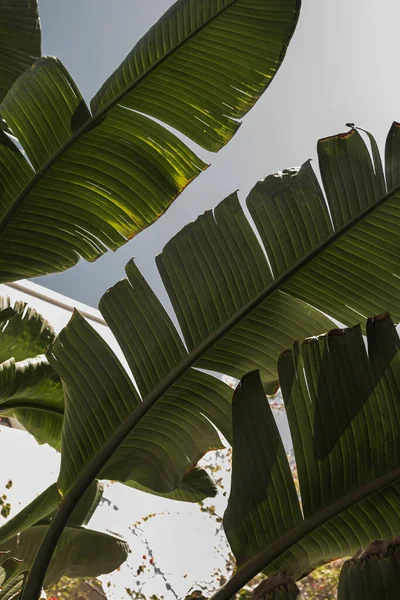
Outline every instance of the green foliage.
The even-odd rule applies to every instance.
[[[19,592],[25,572],[31,569],[21,600],[35,600],[42,586],[56,583],[62,575],[92,576],[121,564],[128,552],[125,541],[84,528],[101,496],[95,477],[121,481],[132,487],[184,501],[201,501],[216,494],[216,485],[197,463],[206,452],[223,447],[220,432],[233,446],[232,489],[223,522],[238,568],[228,582],[221,574],[215,600],[253,592],[261,570],[270,577],[254,592],[259,599],[329,598],[337,579],[337,567],[325,567],[297,587],[295,582],[320,564],[354,552],[377,536],[389,538],[399,532],[399,439],[400,342],[388,313],[367,320],[368,354],[358,325],[359,317],[388,311],[399,320],[400,128],[394,123],[387,138],[384,167],[374,139],[368,133],[371,153],[356,129],[317,142],[322,189],[310,163],[266,177],[249,192],[247,207],[261,239],[260,245],[235,193],[177,233],[156,260],[184,339],[132,261],[126,266],[127,277],[104,295],[99,307],[121,347],[138,388],[107,345],[77,312],[58,338],[41,318],[24,307],[3,302],[0,312],[0,412],[17,418],[38,440],[63,450],[58,481],[0,529],[0,571],[2,600]],[[39,57],[40,37],[36,2],[16,7],[1,3],[0,82],[0,148],[1,212],[0,282],[68,269],[82,257],[91,261],[122,244],[158,219],[176,197],[207,165],[170,128],[210,151],[217,151],[232,138],[242,118],[268,86],[282,60],[297,21],[299,0],[178,0],[132,50],[93,98],[89,109],[69,73],[57,58]],[[293,440],[299,483],[298,487],[265,395],[281,386]],[[397,552],[391,548],[345,564],[340,593],[350,595],[365,564],[384,570]],[[208,371],[242,378],[232,404],[229,388]],[[214,504],[200,508],[220,523]],[[7,494],[0,498],[1,515],[8,516]],[[350,329],[329,331],[336,320]],[[141,599],[141,591],[126,588],[129,596]],[[18,57],[10,69],[9,52]],[[16,137],[24,152],[11,140],[10,132]]]
[[[135,482],[158,493],[170,493],[191,471],[187,459],[194,465],[204,452],[219,445],[212,422],[230,441],[229,394],[223,404],[223,384],[205,373],[192,369],[193,365],[239,376],[251,368],[259,368],[263,381],[257,395],[274,388],[281,377],[275,362],[291,339],[324,332],[332,323],[319,309],[350,325],[358,321],[358,315],[386,304],[395,315],[399,314],[397,264],[379,240],[369,233],[376,227],[382,239],[396,247],[398,230],[380,224],[393,223],[398,218],[396,190],[385,196],[380,196],[386,185],[377,153],[373,163],[359,134],[353,130],[347,135],[319,141],[320,164],[331,210],[341,209],[347,220],[336,219],[334,227],[320,228],[328,214],[319,185],[308,162],[299,170],[271,176],[254,187],[247,202],[268,252],[268,244],[279,259],[272,273],[236,197],[230,197],[217,208],[214,217],[209,213],[174,236],[157,261],[185,338],[186,349],[169,317],[132,262],[127,265],[127,279],[107,292],[99,306],[119,342],[144,399],[143,403],[118,361],[95,332],[76,314],[48,352],[50,363],[67,384],[70,411],[60,481],[61,488],[77,490],[84,480],[94,457],[100,476]],[[308,539],[314,550],[306,553],[299,547],[289,566],[296,578],[323,560],[328,561],[371,540],[373,527],[364,531],[362,540],[354,532],[336,545],[313,544],[311,533]],[[289,528],[296,531],[303,523],[296,492],[285,465],[286,455],[280,450],[279,471],[264,475],[289,493],[290,503],[276,521],[270,540],[277,539]],[[351,193],[353,172],[368,174],[373,192],[364,200],[348,194],[345,200],[334,187],[340,176]],[[328,488],[321,479],[321,498],[312,495],[313,484],[302,490],[303,509],[310,515],[332,505],[324,495]],[[300,219],[307,244],[289,246],[290,251],[278,254],[280,239],[291,240]],[[343,337],[355,348],[348,351],[349,357],[363,357],[360,333],[355,330]],[[346,378],[346,411],[353,395],[356,407],[362,404],[360,389],[353,393],[354,382]],[[90,422],[98,414],[104,415],[98,441],[90,437]],[[387,514],[380,535],[390,535],[397,530]],[[163,439],[160,424],[166,423],[180,434]],[[270,560],[258,558],[252,562],[250,578]],[[236,546],[243,551],[245,564],[254,549],[237,540]],[[379,361],[376,354],[369,379],[379,381]],[[393,142],[386,155],[387,176],[391,171],[391,153],[398,152]],[[341,337],[331,334],[327,346],[334,344],[340,357]],[[358,286],[343,286],[343,281],[355,279],[353,265],[357,265]],[[310,361],[313,345],[311,341],[304,346],[304,361]],[[281,368],[289,369],[291,357],[287,352],[280,361]],[[361,260],[365,253],[373,251],[378,262]],[[339,477],[335,500],[341,497],[344,480]],[[138,455],[147,456],[139,465],[127,458]],[[346,429],[347,418],[343,420],[332,440]],[[278,449],[280,439],[269,428],[269,435]],[[285,216],[279,214],[277,201],[286,203]],[[385,473],[386,465],[378,460],[376,474]],[[325,416],[331,426],[334,421],[330,407]],[[298,467],[313,458],[307,455],[298,461]],[[318,403],[332,401],[327,391]],[[244,584],[247,576],[244,568],[238,570]],[[387,139],[392,141],[397,129],[393,127]],[[79,366],[85,357],[85,377]],[[325,465],[320,476],[330,477]],[[397,393],[388,381],[388,393]],[[194,433],[183,442],[191,426]],[[220,269],[229,260],[229,271]],[[324,527],[322,512],[318,524]],[[352,465],[350,453],[345,463]],[[377,497],[379,506],[386,501]]]
[[[0,129],[0,170],[2,197],[0,216],[0,282],[62,271],[74,265],[81,257],[91,262],[110,249],[115,250],[160,217],[185,187],[208,166],[171,129],[190,138],[202,148],[216,152],[230,140],[240,125],[240,121],[269,85],[283,59],[298,18],[300,0],[282,0],[278,6],[271,0],[178,0],[136,44],[126,58],[102,86],[88,107],[71,76],[60,61],[53,57],[29,58],[27,69],[5,95],[0,105],[0,118],[18,140],[29,159],[29,164],[16,144]],[[29,21],[16,29],[26,46]],[[2,58],[0,45],[0,79],[2,75]],[[30,13],[35,11],[37,3],[32,1]]]
[[[9,89],[22,72],[29,68],[32,64],[41,54],[41,34],[37,0],[2,0],[0,6],[0,103]],[[0,119],[0,130],[2,124]]]
[[[391,538],[400,530],[398,483],[399,479],[398,458],[400,434],[397,427],[400,383],[400,342],[390,317],[382,315],[367,321],[368,355],[359,327],[345,330],[334,330],[319,338],[310,339],[281,355],[278,366],[281,386],[293,442],[301,494],[301,511],[293,479],[275,423],[258,375],[255,371],[244,377],[235,393],[233,404],[233,465],[231,493],[223,525],[240,568],[223,590],[214,596],[219,599],[235,592],[262,568],[269,576],[284,572],[296,580],[320,564],[353,553],[376,537]]]
[[[90,519],[102,496],[102,486],[96,481],[83,497],[72,515],[54,554],[45,582],[46,587],[54,585],[65,574],[71,577],[93,577],[113,570],[126,560],[129,550],[125,541],[118,537],[84,528]],[[61,497],[55,483],[46,490],[15,516],[0,527],[0,569],[13,557],[12,569],[5,571],[2,586],[11,589],[22,586],[21,576],[30,568],[37,550],[61,501]],[[2,595],[0,589],[0,600],[4,600]],[[7,482],[8,490],[11,482]]]

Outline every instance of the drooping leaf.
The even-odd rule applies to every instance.
[[[217,494],[217,487],[205,470],[199,467],[193,467],[182,479],[180,484],[171,492],[167,493],[158,493],[153,490],[144,487],[135,482],[133,483],[132,487],[139,490],[169,499],[187,502],[201,502],[206,498],[215,497]],[[129,485],[129,480],[126,484]]]
[[[29,68],[41,54],[41,34],[37,0],[2,0],[0,7],[0,103],[9,89],[22,72]]]
[[[124,540],[115,536],[79,527],[67,526],[58,544],[45,579],[45,587],[51,587],[64,575],[72,578],[85,577],[95,577],[101,574],[109,573],[117,568],[126,560],[129,550],[128,546]],[[19,535],[12,538],[0,546],[0,551],[8,551],[12,557],[22,561],[19,566],[19,573],[30,569],[39,546],[48,528],[46,525],[34,525]]]
[[[56,552],[46,580],[46,585],[51,586],[63,575],[74,577],[91,577],[115,570],[126,558],[129,550],[125,541],[114,535],[100,533],[83,527],[90,519],[100,500],[103,489],[101,482],[95,481],[81,499],[70,519]],[[12,590],[21,588],[22,579],[21,575],[29,570],[41,541],[62,499],[56,484],[53,484],[14,517],[8,520],[0,527],[0,598],[3,599],[1,592],[10,594]],[[11,594],[3,598],[11,598]]]
[[[0,589],[0,600],[10,600],[19,598],[18,594],[19,594],[22,588],[25,579],[26,573],[22,573],[11,579]]]
[[[302,514],[298,500],[293,499],[293,481],[287,461],[283,466],[283,444],[268,432],[273,423],[273,418],[256,373],[244,379],[233,403],[234,444],[232,489],[224,524],[238,562],[238,571],[222,592],[217,592],[213,598],[228,598],[262,568],[269,574],[283,572],[297,579],[317,566],[340,556],[349,556],[378,537],[389,539],[400,533],[400,472],[399,465],[400,443],[399,412],[400,408],[400,344],[394,325],[387,314],[367,320],[368,355],[359,327],[343,330],[334,330],[319,338],[312,338],[282,354],[279,361],[279,375],[293,443],[300,487]],[[265,420],[270,426],[257,427]]]
[[[56,482],[50,486],[16,515],[5,522],[0,528],[0,544],[3,544],[12,538],[34,525],[48,525],[60,505],[62,498],[58,490]],[[103,493],[103,485],[96,480],[89,488],[83,496],[69,520],[69,526],[83,526],[87,525],[98,505]]]
[[[62,421],[64,406],[63,393],[60,380],[48,363],[43,354],[55,336],[53,328],[37,311],[27,306],[25,302],[17,302],[12,305],[8,298],[0,298],[0,415],[15,417],[36,439],[40,443],[48,443],[56,449],[60,448]]]
[[[167,125],[208,150],[217,151],[229,141],[239,126],[239,121],[254,104],[269,84],[281,63],[298,18],[300,0],[284,0],[278,4],[272,0],[178,0],[135,46],[128,56],[104,84],[92,102],[92,116],[71,77],[58,59],[43,57],[18,79],[0,105],[0,115],[18,139],[29,158],[30,166],[15,144],[0,130],[1,209],[0,214],[0,282],[64,270],[74,265],[80,257],[93,261],[109,249],[116,249],[160,217],[179,193],[207,166]]]
[[[59,378],[42,355],[16,363],[12,358],[0,365],[0,414],[15,417],[36,439],[40,443],[48,443],[58,450],[61,446],[61,436],[64,413],[64,395]],[[25,303],[17,303],[13,309],[7,300],[3,300],[3,308],[0,312],[0,320],[3,315],[4,332],[0,334],[0,351],[6,356],[13,352],[21,356],[37,351],[43,351],[54,336],[53,330],[35,311],[26,308]],[[184,463],[177,475],[178,479],[184,478],[176,490],[164,492],[167,497],[187,501],[199,501],[216,493],[215,485],[204,471],[200,469],[190,470],[201,456],[211,447],[221,447],[221,443],[214,429],[200,412],[201,404],[197,409],[198,418],[192,429],[192,436],[199,436],[203,428],[207,433],[206,438],[202,437],[194,445],[189,458],[184,454],[185,450],[181,450],[181,459],[175,471]],[[191,388],[197,384],[202,386],[206,395],[213,380],[205,374],[194,372],[185,385],[180,387],[181,404],[187,403],[184,413],[179,416],[179,407],[176,408],[178,423],[174,419],[167,425],[171,430],[171,441],[167,428],[157,433],[159,444],[164,442],[171,447],[179,447],[183,435],[187,436],[184,432]],[[217,420],[223,424],[229,413],[229,401],[225,403],[225,409],[219,406],[221,397],[227,399],[230,392],[222,383],[215,381],[216,392],[209,391],[212,395],[208,400],[208,412],[213,411]],[[158,486],[146,475],[144,481],[148,485],[144,488],[137,483],[127,481],[128,485],[133,485],[151,492],[152,485],[158,491]],[[109,478],[118,479],[119,471],[111,470]],[[150,426],[157,425],[157,414],[154,416]],[[156,480],[159,476],[158,465],[154,467]],[[222,430],[226,433],[230,428],[222,425]],[[158,420],[164,418],[161,411]],[[184,476],[189,470],[187,482]],[[162,454],[157,460],[162,460]]]
[[[281,438],[259,378],[258,372],[253,372],[242,378],[240,385],[235,392],[232,409],[233,431],[232,477],[230,497],[224,517],[224,527],[232,550],[240,567],[253,557],[261,547],[269,545],[282,536],[289,530],[299,525],[303,520],[295,486]]]

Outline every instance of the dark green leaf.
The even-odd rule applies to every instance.
[[[61,382],[43,355],[15,363],[14,358],[0,364],[0,414],[7,416],[14,416],[35,438],[40,443],[47,443],[59,450],[60,448],[62,424],[64,411],[64,397]]]
[[[233,484],[225,525],[239,562],[239,570],[222,593],[216,593],[215,598],[229,597],[261,569],[270,574],[284,572],[297,579],[321,564],[341,556],[348,556],[378,537],[389,538],[400,533],[400,430],[398,426],[400,414],[400,344],[393,323],[387,314],[369,320],[367,326],[368,356],[359,327],[345,330],[334,330],[319,338],[312,338],[284,353],[279,360],[279,375],[292,438],[299,479],[303,517],[299,517],[300,505],[297,500],[297,517],[290,522],[289,517],[295,510],[286,490],[293,485],[287,463],[282,471],[283,452],[282,443],[277,444],[266,426],[254,432],[254,426],[264,419],[270,408],[263,399],[259,383],[259,394],[242,387],[234,401],[234,445]],[[270,472],[283,474],[285,485],[279,489],[281,479],[274,481]],[[242,507],[236,519],[232,518],[233,507]],[[234,484],[241,478],[245,485]],[[235,411],[236,401],[242,409]],[[287,515],[285,522],[281,515]]]
[[[19,75],[29,67],[41,55],[41,37],[38,4],[36,0],[2,0],[0,4],[0,102]]]
[[[362,315],[388,306],[400,315],[396,254],[399,247],[395,225],[382,214],[397,215],[396,192],[384,198],[377,198],[382,185],[382,171],[372,143],[374,162],[363,148],[359,133],[348,134],[319,142],[320,161],[329,190],[330,208],[353,219],[334,232],[317,180],[307,162],[303,168],[275,174],[254,188],[248,199],[249,210],[255,215],[261,237],[269,242],[268,255],[276,257],[272,273],[235,195],[228,197],[215,211],[215,215],[208,213],[186,227],[170,242],[157,261],[189,349],[187,354],[173,325],[131,262],[127,267],[128,281],[120,283],[106,294],[100,307],[121,345],[144,399],[143,405],[131,390],[122,392],[127,380],[123,374],[117,390],[111,388],[108,380],[100,383],[97,376],[108,352],[99,346],[89,330],[78,334],[75,318],[62,334],[62,344],[55,344],[50,358],[58,373],[77,389],[71,405],[71,424],[79,423],[89,440],[72,441],[70,456],[79,457],[78,467],[71,468],[64,463],[62,488],[66,490],[101,449],[104,475],[108,468],[129,464],[123,450],[126,438],[134,439],[143,415],[149,419],[167,398],[175,399],[180,386],[193,376],[192,365],[238,376],[251,369],[260,368],[266,390],[277,381],[276,359],[291,340],[326,331],[333,323],[321,311],[352,325]],[[93,371],[94,388],[87,389],[86,395],[94,394],[93,407],[110,405],[124,406],[122,410],[104,418],[102,438],[94,443],[90,433],[96,413],[91,416],[89,407],[85,425],[74,406],[81,406],[86,385],[75,356],[84,354],[83,348],[89,357],[84,371]],[[168,484],[170,491],[181,478],[186,464],[179,445],[168,452],[180,466],[174,477],[162,470],[151,486],[163,494]],[[364,200],[356,195],[350,172],[364,172],[372,190]],[[141,486],[150,487],[142,478],[148,478],[156,463],[140,464],[142,471],[135,479]],[[333,171],[349,188],[343,200],[335,193]],[[119,379],[123,369],[111,359],[110,373],[117,368]],[[215,413],[209,419],[224,433],[216,418]],[[197,403],[199,387],[190,388]],[[290,246],[281,246],[281,240],[293,240]],[[372,253],[375,260],[367,260],[368,253]],[[375,226],[381,237],[373,236]],[[152,445],[152,461],[157,453]]]
[[[183,478],[180,484],[172,492],[166,493],[159,493],[139,485],[135,482],[132,487],[145,492],[170,499],[187,502],[202,502],[205,498],[214,497],[217,495],[217,489],[215,484],[204,469],[197,467],[193,467]],[[130,485],[128,481],[126,485]]]
[[[7,520],[0,528],[0,545],[4,546],[5,542],[42,520],[50,517],[58,507],[61,501],[61,496],[58,491],[56,483],[54,483],[15,516]]]
[[[54,330],[42,316],[23,302],[16,302],[12,307],[8,298],[0,298],[0,362],[0,414],[15,417],[36,439],[40,443],[48,443],[58,450],[60,446],[62,422],[64,408],[63,391],[58,377],[54,372],[43,355],[55,335]]]
[[[64,575],[72,578],[83,577],[96,577],[101,574],[109,573],[118,567],[126,560],[129,550],[125,541],[115,536],[90,530],[80,527],[73,527],[67,526],[58,544],[45,579],[45,587],[51,587]],[[46,525],[34,525],[17,536],[0,545],[0,552],[7,551],[12,556],[22,561],[18,569],[21,573],[30,569],[39,546],[48,528]]]
[[[212,213],[208,212],[186,227],[169,242],[156,261],[190,352],[198,366],[238,377],[255,368],[260,370],[264,384],[269,386],[277,380],[276,359],[292,340],[322,333],[331,327],[327,315],[346,325],[352,325],[369,315],[389,309],[396,318],[400,318],[400,309],[398,289],[400,248],[397,221],[400,217],[397,190],[385,197],[385,185],[375,143],[372,138],[373,162],[359,133],[353,129],[350,133],[319,141],[318,152],[322,176],[325,183],[329,209],[334,218],[334,229],[320,187],[308,161],[302,168],[279,172],[258,183],[248,196],[247,204],[267,252],[267,262],[234,194],[228,197]],[[386,152],[386,171],[399,158]],[[398,146],[391,144],[394,153]]]
[[[201,470],[191,473],[191,469],[208,450],[222,448],[222,443],[210,419],[221,420],[228,406],[231,391],[229,387],[207,374],[192,370],[173,391],[173,395],[166,395],[122,445],[102,471],[100,478],[117,480],[153,490],[163,494],[174,492],[173,497],[184,496],[187,501],[191,489],[195,500],[206,492],[215,495],[215,488]],[[128,414],[140,404],[140,400],[128,376],[111,350],[95,331],[76,313],[67,328],[63,330],[53,345],[49,354],[49,360],[66,384],[66,409],[63,433],[63,450],[59,486],[65,493],[88,462],[105,443]],[[182,480],[187,472],[188,481]],[[182,483],[182,489],[175,488]]]
[[[80,526],[86,526],[89,522],[99,504],[103,494],[104,487],[102,483],[98,481],[95,481],[86,492],[77,506],[69,521],[69,525]]]
[[[210,211],[182,230],[167,246],[158,260],[158,265],[173,304],[189,350],[188,356],[171,321],[132,263],[127,267],[128,281],[121,282],[102,299],[100,308],[121,345],[141,393],[145,397],[181,363],[198,360],[198,366],[238,377],[250,369],[260,368],[266,389],[277,383],[276,359],[293,339],[327,331],[333,323],[319,309],[349,323],[359,318],[359,300],[372,311],[383,304],[363,288],[354,300],[353,288],[343,285],[339,272],[352,266],[337,249],[354,232],[351,226],[340,238],[333,230],[320,188],[310,166],[307,162],[302,169],[275,174],[256,186],[249,196],[248,204],[266,246],[273,274],[234,194],[217,207],[213,216]],[[319,153],[332,210],[354,219],[357,212],[375,201],[382,185],[377,156],[374,166],[358,133],[320,141]],[[362,202],[354,195],[354,186],[350,186],[351,169],[368,174],[374,194]],[[316,276],[313,267],[327,255],[337,253],[337,266],[329,278]],[[68,336],[66,332],[62,350],[57,350],[58,372],[64,377],[73,364],[63,356]],[[175,398],[180,385],[193,377],[194,371],[182,367],[181,384],[174,381],[164,399]],[[395,274],[388,276],[388,267],[362,278],[377,289],[380,278],[391,278],[396,286]],[[334,172],[340,173],[350,189],[343,201],[334,186],[338,175],[332,177]],[[214,413],[209,419],[225,434],[223,420]],[[137,479],[142,486],[165,492],[168,485],[162,487]],[[386,298],[392,291],[391,286],[380,284],[379,293]],[[374,269],[371,262],[354,261],[357,268]],[[175,465],[180,464],[179,473],[185,472],[185,464],[175,452]],[[106,424],[102,445],[111,435],[110,424]],[[93,447],[90,454],[76,450],[77,456],[95,456]],[[369,248],[374,241],[370,234],[365,240]],[[385,254],[384,248],[376,242],[376,251]],[[393,295],[390,299],[391,309],[397,302]],[[79,353],[82,342],[76,341],[75,348]],[[68,475],[70,483],[79,474]],[[98,352],[92,348],[91,351],[96,361]],[[153,414],[161,407],[154,407],[147,418]],[[122,462],[114,457],[110,464]],[[77,374],[68,377],[76,382]],[[197,398],[198,388],[192,386]],[[394,274],[395,264],[389,265]],[[353,294],[349,299],[343,292]],[[332,282],[336,274],[335,289]]]
[[[260,245],[245,216],[235,193],[218,205],[214,212],[208,211],[194,222],[188,225],[171,240],[157,259],[157,264],[183,332],[189,351],[194,350],[213,333],[221,330],[237,317],[245,306],[274,285],[273,277]],[[297,338],[304,338],[316,332],[324,332],[333,325],[329,319],[304,301],[300,301],[284,293],[278,292],[245,320],[241,322],[198,362],[197,366],[238,377],[255,368],[260,369],[265,384],[275,383],[277,378],[276,361],[280,353]],[[285,234],[281,230],[277,235],[277,243],[282,238],[282,245],[291,235],[291,230]],[[281,225],[294,226],[298,219],[290,221],[282,218]],[[298,174],[300,180],[309,176],[307,170]],[[319,227],[321,219],[316,213],[315,228]],[[263,188],[263,200],[268,188],[266,179]],[[276,182],[269,178],[271,187],[276,191]],[[289,257],[290,248],[285,245],[284,252]],[[312,227],[307,223],[303,228],[308,232]],[[315,198],[311,196],[311,205],[317,204]],[[260,191],[255,186],[256,193],[260,198]],[[311,214],[305,206],[306,215]]]
[[[239,121],[254,104],[273,78],[283,58],[298,16],[300,2],[293,0],[283,0],[277,5],[272,1],[236,0],[178,0],[137,44],[92,100],[91,107],[95,115],[121,97],[121,103],[124,107],[144,113],[167,123],[208,150],[217,151],[228,141],[239,126]]]
[[[253,557],[260,550],[260,545],[267,546],[303,521],[293,479],[281,439],[267,399],[263,390],[258,372],[253,372],[243,377],[234,395],[232,410],[233,420],[233,444],[231,492],[224,518],[224,527],[232,550],[240,567]]]
[[[37,524],[48,525],[60,505],[62,498],[55,482],[16,515],[5,522],[0,528],[0,544],[4,544],[9,539]],[[87,525],[98,505],[103,493],[103,486],[100,482],[95,481],[83,496],[69,520],[69,526],[83,526]]]
[[[40,57],[35,64],[20,77],[4,99],[0,107],[1,114],[24,149],[34,169],[38,170],[51,158],[90,117],[90,113],[77,87],[66,69],[57,58],[49,57]]]

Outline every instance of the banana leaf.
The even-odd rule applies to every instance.
[[[66,270],[82,258],[93,261],[110,249],[115,250],[160,217],[178,195],[208,165],[173,132],[183,134],[205,150],[216,152],[230,140],[240,125],[240,120],[256,102],[273,78],[283,59],[298,18],[300,0],[282,0],[278,5],[272,0],[178,0],[138,42],[93,98],[90,111],[70,74],[56,57],[42,57],[15,82],[0,104],[0,115],[23,149],[0,129],[0,283]]]
[[[100,482],[94,482],[78,504],[68,524],[52,562],[45,586],[49,587],[57,582],[62,575],[73,577],[90,577],[112,571],[126,560],[129,549],[125,541],[114,535],[97,532],[83,527],[88,523],[102,496],[103,488]],[[61,496],[55,483],[53,484],[16,515],[0,527],[0,599],[12,597],[11,592],[16,593],[21,587],[24,575],[30,568],[41,541],[46,532],[53,517],[61,502]]]
[[[299,579],[317,566],[334,559],[351,555],[377,538],[389,539],[400,533],[400,474],[399,463],[400,441],[399,415],[400,399],[400,343],[395,327],[387,313],[367,321],[367,350],[359,327],[333,330],[323,336],[311,338],[282,354],[279,360],[279,376],[293,444],[300,488],[299,499],[286,454],[257,372],[249,374],[243,378],[233,400],[233,465],[231,493],[224,519],[224,527],[238,564],[237,572],[225,587],[214,595],[214,599],[229,598],[259,571],[272,575],[283,572],[294,579]]]

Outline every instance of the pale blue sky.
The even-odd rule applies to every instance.
[[[149,281],[160,294],[161,287],[154,265],[154,257],[173,234],[203,211],[214,206],[234,189],[239,189],[242,201],[254,183],[274,171],[300,164],[310,157],[315,157],[316,139],[345,130],[345,122],[351,121],[373,132],[382,146],[392,120],[400,119],[400,80],[398,76],[400,49],[398,26],[400,19],[400,3],[395,0],[304,0],[299,24],[282,67],[268,90],[245,119],[237,135],[218,155],[211,156],[212,166],[188,187],[162,218],[115,253],[109,253],[93,264],[83,262],[66,273],[39,278],[37,282],[95,307],[104,291],[124,276],[124,265],[133,256]],[[59,56],[74,77],[85,98],[89,100],[134,44],[171,4],[168,0],[40,0],[43,35],[43,53]]]

